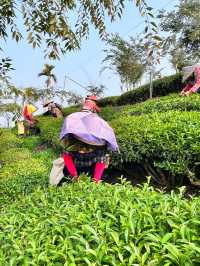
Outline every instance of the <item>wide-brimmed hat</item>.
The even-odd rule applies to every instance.
[[[182,81],[185,82],[194,72],[194,66],[189,66],[185,67],[182,69],[183,75]]]
[[[49,104],[53,102],[53,100],[46,100],[44,104],[43,103],[43,107],[45,107]]]
[[[182,81],[185,82],[194,72],[196,68],[200,68],[200,64],[199,62],[191,66],[184,67],[182,70],[183,74],[183,78]]]

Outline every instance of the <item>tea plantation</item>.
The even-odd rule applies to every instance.
[[[59,266],[63,265],[76,266],[88,265],[95,266],[107,265],[154,266],[198,266],[200,261],[200,198],[194,195],[185,198],[184,187],[180,187],[176,193],[172,190],[168,194],[152,186],[149,177],[143,185],[133,187],[122,178],[121,184],[110,185],[104,182],[98,185],[92,183],[88,176],[82,176],[80,183],[66,183],[62,186],[56,188],[48,186],[48,177],[53,159],[57,158],[61,149],[58,138],[62,121],[45,117],[40,117],[41,137],[17,138],[15,130],[1,130],[0,163],[0,265],[10,266],[45,265]],[[193,182],[198,188],[199,182],[200,146],[200,99],[197,95],[189,98],[182,98],[174,94],[169,96],[130,106],[104,107],[102,115],[113,127],[117,135],[121,153],[113,158],[111,168],[124,168],[131,165],[140,164],[153,180],[163,187],[169,183],[173,185]],[[78,109],[65,109],[66,114]],[[41,147],[41,143],[46,145]]]

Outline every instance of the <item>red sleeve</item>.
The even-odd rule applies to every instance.
[[[183,88],[182,92],[186,92],[190,90],[193,86],[190,82],[189,84],[188,84]]]
[[[27,106],[25,106],[23,111],[23,115],[25,118],[28,114],[27,113]]]

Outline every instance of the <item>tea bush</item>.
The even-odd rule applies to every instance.
[[[134,188],[130,185],[114,185],[102,184],[98,185],[85,180],[78,183],[64,185],[63,187],[44,190],[38,189],[30,195],[23,197],[17,202],[12,204],[0,213],[0,265],[24,266],[29,265],[45,266],[66,265],[74,266],[83,265],[111,265],[115,266],[122,265],[129,265],[158,266],[162,265],[171,266],[179,265],[198,266],[200,259],[200,250],[199,227],[200,203],[199,197],[188,200],[182,198],[183,190],[178,194],[172,193],[168,195],[154,189],[146,184],[142,187]]]
[[[104,107],[107,106],[118,106],[130,104],[134,104],[139,102],[143,102],[149,98],[149,84],[140,87],[122,94],[123,95],[117,96],[106,97],[100,100],[100,106]],[[177,92],[181,91],[181,90],[183,86],[182,81],[182,76],[179,74],[175,74],[177,75],[173,75],[156,80],[153,83],[153,97],[156,97],[168,95],[168,94]]]
[[[51,150],[39,152],[33,151],[37,143],[38,145],[38,137],[21,138],[17,138],[15,134],[8,130],[5,130],[2,135],[1,144],[4,146],[1,146],[0,161],[1,159],[0,180],[0,208],[8,204],[13,201],[17,200],[21,196],[31,192],[38,186],[47,186],[48,182],[48,177],[52,162],[54,156]]]
[[[115,129],[117,135],[121,153],[120,156],[116,157],[114,161],[118,166],[123,164],[125,162],[131,163],[136,162],[145,165],[153,165],[161,169],[168,171],[174,175],[180,174],[185,175],[191,178],[195,178],[199,179],[200,146],[200,126],[199,122],[200,118],[200,113],[196,112],[167,111],[169,112],[161,113],[155,112],[149,115],[121,117],[112,122],[112,125]]]
[[[200,199],[194,196],[187,200],[184,196],[184,188],[180,188],[178,193],[165,194],[161,191],[149,186],[149,182],[141,186],[133,187],[122,179],[122,184],[111,185],[104,183],[97,185],[89,181],[88,177],[82,176],[80,183],[67,183],[60,187],[48,187],[48,180],[49,172],[55,155],[50,148],[39,152],[34,148],[43,140],[58,146],[59,142],[58,137],[62,121],[58,119],[40,117],[40,123],[42,132],[40,137],[17,138],[13,131],[7,130],[1,132],[0,159],[2,163],[0,175],[0,266],[26,266],[30,265],[41,266],[59,266],[63,265],[76,266],[88,265],[93,266],[109,265],[114,266],[122,265],[163,266],[198,266],[200,259],[200,242],[199,233]],[[200,128],[199,123],[200,113],[193,111],[174,111],[160,112],[152,106],[152,112],[138,116],[128,115],[133,111],[133,107],[121,108],[115,114],[113,108],[107,108],[103,110],[103,115],[108,118],[116,131],[121,150],[121,154],[115,158],[114,163],[119,166],[126,162],[154,163],[158,168],[166,169],[174,173],[185,173],[191,177],[198,172],[200,148]]]
[[[22,144],[22,140],[19,138],[17,138],[15,134],[14,135],[10,129],[1,129],[0,134],[0,161],[1,159],[1,153],[6,150],[10,148],[14,148],[20,146],[18,145]]]
[[[113,157],[111,166],[121,168],[125,167],[129,164],[137,163],[144,166],[145,172],[154,177],[156,182],[160,183],[181,184],[185,176],[195,184],[199,184],[199,167],[200,157],[199,152],[200,128],[199,124],[200,114],[200,99],[198,94],[190,97],[180,97],[175,94],[169,96],[153,99],[140,104],[117,107],[108,107],[102,108],[101,116],[110,123],[115,130],[120,147],[121,154]],[[51,118],[41,121],[42,139],[53,144],[59,150],[61,150],[59,137],[62,121]],[[167,171],[168,178],[163,176],[163,171]]]
[[[75,106],[70,106],[63,109],[64,116],[66,116],[72,113],[80,110],[81,106],[79,105],[73,105]]]
[[[8,151],[13,153],[11,157],[9,153],[9,157],[6,164],[1,170],[0,175],[0,207],[5,205],[10,204],[10,202],[14,201],[26,194],[32,192],[38,186],[42,186],[44,187],[48,185],[48,177],[52,163],[53,157],[50,151],[41,152],[41,155],[35,155],[24,149],[20,149],[15,151],[13,150]],[[5,156],[8,156],[6,153]],[[15,160],[12,159],[15,158]]]
[[[61,128],[63,123],[63,119],[61,118],[45,117],[41,117],[39,120],[39,125],[41,130],[41,134],[40,135],[41,141],[45,142],[51,145],[53,145],[54,148],[59,150],[60,148],[60,144],[59,137]]]
[[[174,92],[178,92],[181,91],[182,85],[183,87],[181,80],[181,75],[174,75],[172,76],[166,77],[162,79],[156,80],[153,84],[153,97],[155,97],[164,96]],[[147,84],[135,90],[129,91],[123,94],[119,97],[117,101],[117,105],[136,104],[134,103],[142,102],[148,99],[149,97],[149,84]]]
[[[108,96],[110,97],[106,97],[99,100],[99,103],[100,107],[112,106],[116,106],[118,105],[117,102],[120,96]]]
[[[129,113],[132,111],[132,115],[137,115],[146,114],[154,112],[163,112],[171,110],[180,111],[200,111],[200,98],[199,94],[195,94],[190,96],[191,97],[185,97],[177,96],[177,94],[171,94],[171,95],[155,99],[149,100],[141,104],[132,105],[129,109],[128,107],[127,109]]]

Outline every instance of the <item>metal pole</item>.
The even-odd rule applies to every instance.
[[[151,67],[150,74],[150,100],[153,96],[153,71]]]
[[[63,88],[64,92],[66,88],[66,78],[67,78],[65,74],[64,79]]]

